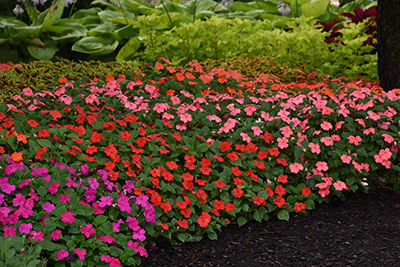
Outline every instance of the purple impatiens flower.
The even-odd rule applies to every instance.
[[[51,202],[47,202],[43,204],[42,207],[45,211],[50,212],[55,209],[55,208],[54,204],[49,203]]]

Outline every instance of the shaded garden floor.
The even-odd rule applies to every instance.
[[[241,266],[245,267],[268,266],[400,266],[400,196],[389,190],[381,189],[367,194],[360,192],[347,194],[346,201],[332,200],[328,203],[317,204],[315,210],[308,211],[308,215],[296,215],[292,212],[289,222],[278,220],[275,216],[267,222],[259,223],[255,221],[249,222],[241,227],[233,224],[222,228],[222,232],[218,232],[218,240],[209,240],[206,236],[199,243],[180,243],[173,247],[166,243],[159,244],[157,250],[149,252],[149,257],[142,262],[142,267],[153,266]]]

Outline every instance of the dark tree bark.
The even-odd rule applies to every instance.
[[[378,0],[377,11],[377,21],[378,43],[378,73],[380,81],[380,85],[386,92],[396,88],[400,88],[400,0]]]

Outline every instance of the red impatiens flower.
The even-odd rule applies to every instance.
[[[264,162],[254,161],[253,165],[259,168],[260,169],[266,169],[266,167],[264,163],[262,163]]]
[[[280,164],[285,167],[288,166],[287,160],[283,158],[278,158],[276,159],[278,164]]]
[[[185,209],[188,204],[186,201],[178,201],[180,202],[176,202],[175,205],[181,209]]]
[[[87,154],[92,155],[92,154],[97,152],[98,150],[99,149],[95,146],[87,146],[86,151]]]
[[[236,198],[240,198],[244,193],[242,189],[240,188],[235,188],[233,189],[234,197]]]
[[[297,203],[296,201],[294,208],[294,210],[299,212],[307,207],[306,206],[304,203]]]
[[[102,139],[105,139],[105,137],[101,135],[101,134],[97,132],[93,132],[91,138],[90,136],[90,141],[93,143],[100,143]]]
[[[260,138],[264,140],[267,144],[270,144],[274,139],[273,135],[267,132],[265,132],[264,135],[260,135]]]
[[[279,208],[283,208],[281,207],[286,204],[287,205],[285,201],[285,199],[280,196],[277,196],[273,201],[273,203],[279,207]]]
[[[311,191],[310,188],[303,188],[302,190],[301,188],[302,194],[303,195],[307,197],[310,193],[311,195]]]
[[[39,129],[38,136],[38,137],[42,138],[46,138],[49,137],[49,133],[48,129],[41,129],[40,131]]]
[[[171,135],[179,142],[183,139],[182,138],[180,134],[175,132],[175,133]]]
[[[234,167],[230,167],[232,168],[230,169],[232,173],[236,176],[238,176],[242,175],[242,173],[239,169],[238,166],[232,166]]]
[[[208,224],[211,220],[211,215],[206,212],[202,212],[202,215],[199,217],[197,221],[200,226],[200,227],[204,228],[208,226]]]
[[[131,138],[131,134],[127,131],[122,131],[121,134],[121,138],[123,141],[127,141]]]
[[[145,138],[140,138],[136,140],[137,146],[140,147],[144,147],[146,143],[147,142]]]
[[[169,161],[167,162],[166,163],[166,164],[169,168],[171,170],[178,169],[178,165],[174,162],[173,161]]]
[[[282,196],[282,195],[286,194],[286,189],[281,185],[277,185],[274,191],[277,195]]]
[[[288,176],[286,175],[281,174],[281,176],[280,174],[277,180],[278,182],[283,183],[287,183],[287,180]]]
[[[219,160],[217,161],[223,162],[224,160],[221,156],[217,155],[214,155],[213,158]]]
[[[206,166],[204,166],[198,169],[202,172],[203,175],[209,175],[211,173],[212,169]]]
[[[219,180],[213,182],[217,185],[217,187],[221,189],[225,187],[226,185],[223,181]]]
[[[160,222],[157,224],[163,227],[163,229],[168,230],[169,230],[169,226],[168,225],[161,222]]]
[[[278,157],[277,156],[281,153],[279,152],[277,147],[273,147],[275,148],[270,148],[267,150],[270,155]]]
[[[27,121],[30,126],[34,128],[40,125],[34,120],[31,119]]]
[[[255,204],[264,206],[265,204],[266,206],[266,200],[264,198],[257,196],[253,196],[252,198]]]
[[[238,153],[234,152],[229,152],[231,153],[228,153],[227,157],[232,161],[237,161],[238,159]]]
[[[165,212],[171,211],[172,207],[170,203],[167,201],[166,200],[163,204],[162,202],[160,206],[164,211]]]
[[[231,145],[230,143],[225,141],[225,142],[219,144],[220,148],[221,148],[221,152],[224,152],[231,149]]]
[[[181,209],[181,211],[180,211],[182,215],[186,218],[190,218],[190,216],[192,212],[193,211],[189,208],[185,208],[187,209]]]
[[[180,227],[187,229],[189,227],[188,224],[187,220],[183,219],[184,220],[178,220],[177,223]]]
[[[214,201],[214,208],[217,210],[222,210],[226,207],[225,206],[224,202],[217,199]]]
[[[225,208],[227,212],[228,211],[234,211],[235,207],[234,204],[230,203],[227,203]]]
[[[262,160],[266,158],[268,158],[268,156],[267,152],[259,150],[257,156],[260,160]]]

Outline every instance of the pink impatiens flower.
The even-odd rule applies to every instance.
[[[325,121],[321,123],[320,126],[323,130],[327,131],[333,128],[331,123]]]
[[[74,251],[74,253],[78,255],[79,259],[83,261],[85,258],[86,252],[85,250],[81,250],[77,248],[75,248]]]
[[[362,140],[360,136],[355,136],[355,137],[352,135],[351,134],[348,138],[350,144],[354,144],[354,145],[358,146],[359,144]]]
[[[311,148],[311,152],[314,153],[318,154],[321,153],[320,147],[318,143],[317,144],[311,143],[309,143],[308,147]]]
[[[42,207],[45,211],[50,212],[55,209],[55,208],[54,204],[49,203],[51,202],[47,202],[43,204]]]
[[[331,137],[323,137],[322,136],[321,141],[325,146],[333,146],[333,141]]]
[[[289,138],[293,133],[293,132],[290,127],[291,126],[284,126],[286,127],[282,127],[280,130],[281,133],[285,138]]]
[[[61,214],[61,219],[63,223],[67,223],[72,224],[75,220],[74,216],[72,212],[69,211]]]
[[[185,123],[190,122],[188,121],[192,121],[192,117],[191,114],[187,113],[184,113],[179,115],[181,121]]]
[[[60,183],[54,183],[48,188],[48,192],[51,192],[49,193],[54,194],[58,192],[58,188],[60,185]]]
[[[336,190],[341,191],[347,187],[345,182],[341,181],[338,181],[333,184],[333,185]]]
[[[303,165],[299,163],[292,163],[294,164],[290,164],[289,167],[290,171],[293,173],[297,173],[302,170],[304,169]]]
[[[278,146],[281,149],[287,148],[289,146],[288,144],[289,140],[286,137],[280,138],[281,137],[277,138]]]
[[[68,257],[69,254],[67,250],[61,250],[57,252],[57,256],[56,256],[58,260],[62,260],[67,257]]]
[[[257,126],[252,126],[251,130],[252,129],[253,130],[253,134],[256,136],[258,136],[262,134],[264,132]]]
[[[343,154],[344,155],[340,155],[342,156],[340,157],[343,163],[350,164],[351,160],[352,160],[351,156]]]
[[[17,236],[16,230],[14,226],[4,226],[4,237],[11,236]]]
[[[329,168],[326,162],[319,161],[315,164],[317,168],[317,170],[322,171],[327,171]]]
[[[88,238],[93,235],[94,235],[96,231],[91,227],[93,227],[92,224],[87,224],[86,226],[82,226],[81,229],[81,233],[85,235],[86,238]]]
[[[108,206],[112,205],[113,199],[113,197],[109,196],[105,197],[103,195],[100,199],[101,202],[99,204],[100,207],[105,208],[103,207]]]
[[[50,234],[50,238],[53,240],[55,240],[59,239],[60,233],[61,235],[61,230],[55,230]]]
[[[28,234],[32,228],[33,227],[31,223],[25,224],[27,223],[22,223],[19,227],[19,231],[22,233]]]
[[[382,137],[384,137],[384,141],[390,144],[390,143],[394,142],[394,138],[391,136],[385,133],[384,134],[383,132]]]

